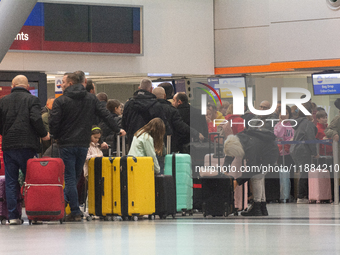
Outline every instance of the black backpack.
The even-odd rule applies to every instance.
[[[276,137],[273,131],[266,129],[258,128],[260,129],[253,129],[249,130],[249,129],[243,131],[240,133],[243,133],[249,136],[255,137],[261,140],[261,141],[268,142],[272,142],[276,140]]]

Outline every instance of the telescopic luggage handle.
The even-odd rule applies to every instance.
[[[171,152],[171,135],[167,135],[167,139],[166,150],[166,154],[170,154]]]
[[[122,155],[120,155],[120,137],[121,137],[119,133],[117,136],[117,144],[116,148],[117,154],[116,152],[117,157],[124,156],[126,155],[126,150],[125,152],[126,148],[125,150],[126,147],[125,138],[126,137],[122,136]]]

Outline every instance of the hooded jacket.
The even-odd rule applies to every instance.
[[[39,138],[48,135],[43,123],[41,116],[41,107],[39,98],[32,95],[27,89],[20,87],[16,87],[11,90],[11,93],[0,100],[0,121],[1,119],[0,128],[0,132],[3,137],[2,140],[2,147],[3,151],[14,149],[30,148],[38,152],[41,150]]]
[[[163,108],[157,100],[155,95],[145,90],[140,89],[136,91],[131,99],[125,104],[124,109],[122,120],[122,125],[123,129],[127,132],[127,141],[130,146],[134,135],[136,131],[137,131],[145,125],[152,119],[157,117],[162,119],[166,127],[166,134],[171,135],[172,133],[167,120],[163,112]]]
[[[309,121],[306,117],[301,117],[297,119],[296,118],[297,124],[294,128],[295,129],[293,141],[301,141],[314,140],[316,139],[317,129],[313,122]],[[309,162],[311,159],[311,155],[316,156],[317,154],[317,144],[292,144],[290,148],[290,153],[294,161],[297,165],[304,164],[304,162]]]
[[[114,118],[106,108],[99,101],[94,94],[88,93],[82,84],[76,84],[66,88],[63,95],[54,100],[52,111],[51,109],[49,120],[50,132],[58,142],[61,147],[89,147],[91,136],[91,131],[94,117],[98,116],[105,121],[108,126],[115,132],[119,133],[120,130]]]

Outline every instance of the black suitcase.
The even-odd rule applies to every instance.
[[[267,203],[276,203],[280,202],[280,184],[279,173],[277,172],[268,172],[265,177],[265,189],[266,199]]]
[[[162,219],[166,219],[167,216],[170,215],[174,218],[175,218],[176,212],[176,192],[175,188],[174,179],[172,176],[168,175],[160,175],[155,177],[155,215],[157,215]]]
[[[202,178],[202,208],[203,216],[205,217],[209,215],[216,216],[222,216],[227,217],[229,214],[234,213],[234,215],[238,215],[237,211],[235,211],[234,204],[234,193],[233,182],[234,178],[228,175],[224,175],[217,178]]]

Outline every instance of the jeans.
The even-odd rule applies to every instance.
[[[60,149],[60,155],[64,162],[65,166],[65,185],[64,192],[65,204],[69,203],[71,210],[72,215],[80,215],[81,213],[79,206],[77,187],[78,182],[81,176],[84,164],[86,159],[88,148],[84,147],[64,147]]]
[[[31,149],[23,148],[25,149],[20,149],[8,150],[3,152],[4,157],[5,171],[5,180],[6,196],[8,212],[8,219],[16,219],[21,218],[21,211],[18,210],[18,203],[20,192],[20,187],[18,182],[19,172],[19,168],[26,177],[26,173],[27,163],[28,159],[33,158],[36,154],[35,150]]]

